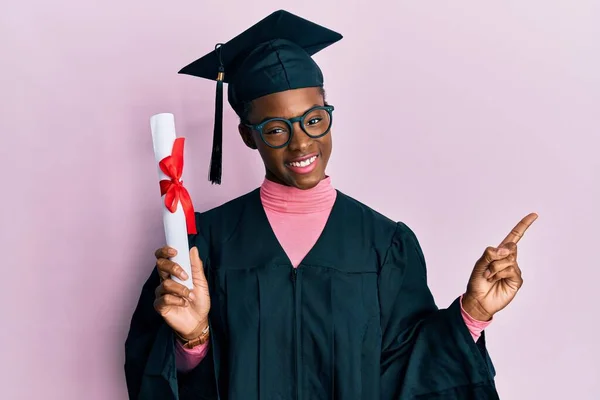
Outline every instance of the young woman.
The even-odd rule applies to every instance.
[[[524,218],[498,247],[489,247],[475,264],[465,292],[446,309],[438,309],[427,286],[426,263],[414,231],[401,222],[395,222],[335,189],[325,171],[332,149],[332,123],[334,108],[325,101],[323,74],[310,56],[340,39],[341,35],[281,10],[274,13],[213,52],[184,68],[181,72],[227,82],[229,102],[240,117],[239,133],[247,146],[258,151],[265,165],[266,178],[259,188],[210,211],[196,214],[197,234],[190,236],[192,277],[186,276],[181,268],[170,260],[176,250],[165,247],[156,251],[157,265],[143,288],[126,343],[126,378],[131,399],[299,399],[496,399],[493,365],[486,351],[483,331],[495,314],[509,304],[523,283],[516,257],[516,243],[536,217],[535,213]],[[171,276],[194,280],[193,291],[172,280]],[[215,160],[220,150],[217,114]],[[219,180],[218,163],[212,166],[212,180]]]

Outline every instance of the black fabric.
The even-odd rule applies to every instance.
[[[323,85],[323,74],[311,56],[341,39],[342,35],[284,10],[280,10],[273,13],[214,50],[181,69],[178,73],[216,80],[222,63],[224,70],[224,82],[228,83],[228,102],[238,114],[242,103],[270,94],[286,90],[307,87],[318,87]]]
[[[485,346],[485,335],[475,344],[462,318],[458,298],[446,309],[438,309],[428,288],[425,260],[414,232],[402,222],[396,223],[340,192],[320,238],[298,267],[294,269],[271,229],[257,190],[215,209],[197,215],[198,234],[190,237],[190,245],[198,246],[206,270],[211,296],[211,352],[191,374],[178,374],[175,366],[173,334],[152,308],[158,278],[154,272],[145,286],[133,319],[126,345],[126,367],[128,388],[132,399],[148,399],[315,400],[432,399],[454,400],[498,398],[494,385],[494,368]]]

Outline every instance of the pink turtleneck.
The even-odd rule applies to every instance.
[[[277,238],[295,269],[317,241],[326,223],[335,201],[337,192],[331,184],[331,180],[328,176],[311,189],[303,190],[292,187],[281,185],[265,179],[260,189],[261,200],[270,224]]]
[[[316,187],[306,190],[301,190],[294,187],[285,186],[265,179],[260,189],[260,198],[270,224],[278,240],[295,269],[314,245],[318,239],[326,223],[335,201],[337,192],[332,185],[330,177],[326,177]],[[193,349],[186,349],[177,341],[175,348],[177,369],[184,372],[191,370],[200,363],[207,353],[208,349],[208,343]],[[488,326],[490,322],[481,322],[473,319],[462,309],[462,316],[474,340],[478,340],[483,330]]]

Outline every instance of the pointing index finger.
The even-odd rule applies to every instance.
[[[500,244],[501,246],[509,242],[517,243],[523,236],[525,232],[529,227],[539,216],[535,213],[530,213],[520,221],[504,239]]]

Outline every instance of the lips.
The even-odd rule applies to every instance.
[[[307,158],[299,159],[295,161],[291,162],[288,163],[288,165],[296,167],[305,167],[310,165],[316,161],[317,157],[316,155]]]
[[[318,153],[312,153],[310,154],[298,157],[288,161],[287,163],[298,162],[300,162],[311,158],[315,156],[318,156]]]
[[[296,158],[293,160],[285,163],[286,167],[296,173],[300,174],[304,174],[312,172],[316,167],[318,163],[318,158],[319,160],[318,154],[309,155]]]

